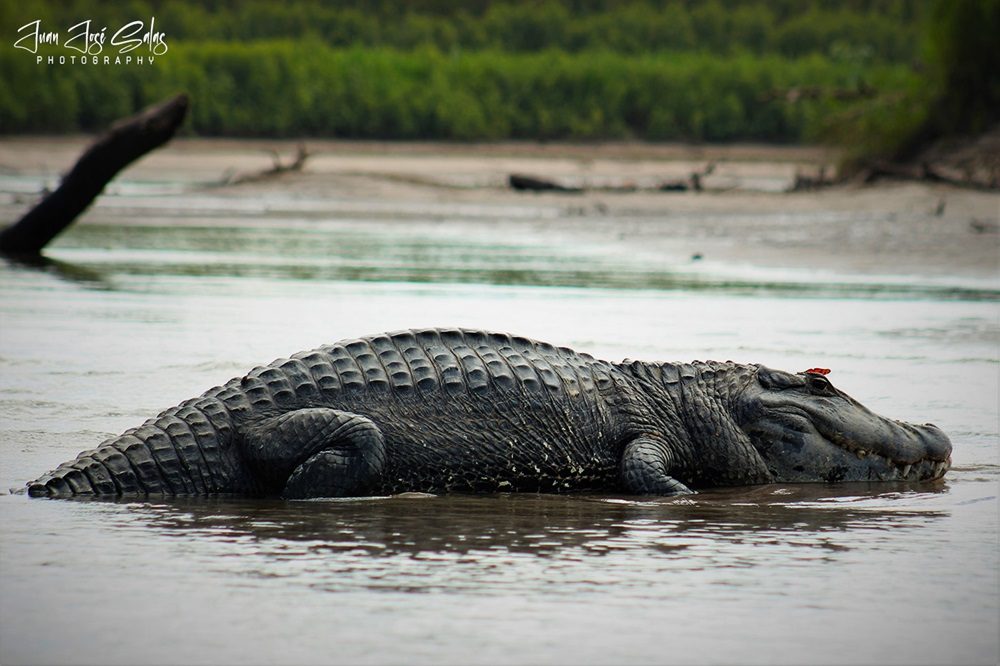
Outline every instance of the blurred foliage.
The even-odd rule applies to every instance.
[[[9,94],[0,94],[0,124],[26,132],[97,130],[130,111],[184,89],[192,95],[191,127],[197,134],[243,136],[329,136],[407,139],[571,139],[638,138],[652,140],[735,140],[794,141],[800,139],[809,123],[828,112],[834,102],[824,98],[788,105],[773,93],[807,84],[840,89],[855,85],[855,68],[815,55],[794,59],[755,55],[721,56],[701,53],[628,55],[606,51],[571,54],[560,51],[533,53],[476,52],[448,55],[428,46],[407,52],[382,48],[335,49],[315,39],[295,41],[215,42],[178,43],[152,66],[55,65],[43,67],[9,48],[0,48],[0,72]],[[899,65],[885,65],[869,68],[867,84],[897,90],[912,85],[913,74]]]
[[[850,173],[878,160],[910,160],[931,143],[943,137],[973,136],[989,129],[1000,121],[1000,49],[997,41],[1000,34],[1000,0],[937,0],[929,4],[922,32],[923,61],[918,73],[907,86],[835,112],[813,127],[812,134],[845,147],[844,169]]]
[[[9,35],[0,46],[0,132],[90,131],[181,89],[193,95],[190,130],[205,135],[477,139],[598,139],[795,141],[828,137],[865,142],[864,150],[892,151],[929,127],[988,125],[997,108],[995,47],[989,60],[981,56],[994,42],[997,0],[928,3],[905,0],[341,0],[333,1],[135,0],[111,3],[98,0],[23,2],[0,0],[0,22]],[[36,65],[30,54],[11,48],[16,27],[40,18],[45,29],[63,31],[85,18],[112,31],[130,20],[155,18],[171,49],[149,66]],[[992,34],[980,28],[977,39],[954,38],[975,25],[994,26]]]
[[[1000,0],[980,0],[965,2],[952,2],[937,0],[928,19],[927,48],[933,83],[938,92],[931,106],[929,121],[937,132],[966,134],[981,132],[1000,119]]]
[[[62,31],[84,18],[109,26],[154,16],[173,41],[248,41],[304,38],[310,36],[336,47],[375,46],[406,50],[430,45],[442,51],[492,50],[514,52],[607,50],[635,54],[665,51],[708,50],[716,54],[771,53],[792,57],[814,53],[827,55],[837,44],[865,50],[879,61],[905,61],[918,55],[919,27],[924,3],[907,0],[339,0],[324,2],[309,0],[209,0],[134,0],[116,3],[103,0],[73,0],[24,3],[18,0],[1,0],[0,25],[17,26],[37,18]]]

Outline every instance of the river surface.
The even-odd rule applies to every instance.
[[[831,381],[882,415],[941,426],[954,441],[953,468],[941,483],[768,486],[719,490],[680,499],[529,495],[425,496],[298,502],[207,499],[106,502],[30,500],[14,493],[0,496],[0,664],[428,663],[487,664],[727,663],[984,664],[998,661],[998,563],[1000,287],[995,282],[754,269],[648,252],[533,220],[546,212],[523,207],[386,210],[366,217],[354,210],[284,214],[261,208],[242,215],[237,201],[208,197],[158,207],[153,195],[148,210],[92,216],[56,241],[42,265],[0,264],[0,488],[13,488],[167,407],[271,360],[339,339],[419,326],[468,326],[516,332],[608,358],[737,360],[797,371],[816,366],[832,368]]]

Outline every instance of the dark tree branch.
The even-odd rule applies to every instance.
[[[119,121],[102,137],[87,149],[63,180],[58,188],[47,196],[17,222],[0,232],[0,252],[7,254],[36,254],[89,206],[113,177],[125,167],[148,152],[166,143],[173,135],[185,118],[189,103],[187,95],[181,94],[158,105],[150,107],[136,115]]]

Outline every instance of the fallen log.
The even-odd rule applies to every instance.
[[[509,185],[512,189],[523,191],[546,191],[573,192],[575,193],[582,192],[582,188],[565,186],[550,180],[535,177],[521,174],[510,174],[508,179]]]
[[[44,246],[74,221],[102,191],[107,183],[127,165],[170,140],[184,119],[189,105],[187,94],[181,94],[114,124],[109,131],[86,150],[58,187],[15,223],[0,231],[0,254],[38,254]]]

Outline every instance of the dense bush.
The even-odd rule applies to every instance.
[[[835,47],[868,52],[875,60],[903,62],[919,55],[919,27],[925,3],[902,0],[617,0],[345,0],[321,3],[310,0],[218,0],[211,2],[188,0],[133,0],[125,3],[100,0],[40,1],[0,0],[0,26],[18,26],[36,18],[63,31],[82,18],[91,18],[96,25],[121,25],[126,21],[154,16],[171,39],[181,41],[217,41],[296,40],[310,35],[334,47],[377,46],[406,50],[429,45],[443,51],[494,50],[513,52],[609,50],[636,54],[664,51],[696,50],[717,53],[773,53],[794,57],[814,53],[828,56]]]
[[[46,29],[63,31],[84,18],[111,30],[131,20],[156,17],[157,29],[165,32],[171,50],[150,66],[36,65],[29,54],[11,49],[11,40],[0,43],[0,132],[91,131],[178,90],[188,91],[194,100],[189,131],[208,135],[482,139],[518,138],[794,141],[819,135],[816,128],[845,107],[829,94],[870,86],[891,99],[915,87],[911,64],[918,54],[924,5],[906,0],[425,0],[246,1],[142,0],[110,3],[99,0],[40,1],[0,0],[0,25],[12,29],[39,18]],[[819,98],[789,104],[778,94],[799,86],[821,91]]]
[[[503,139],[508,138],[561,139],[638,138],[656,140],[799,140],[811,120],[829,111],[835,103],[826,98],[791,105],[771,93],[805,85],[848,90],[858,82],[855,67],[813,55],[798,59],[743,54],[728,57],[697,53],[626,55],[606,51],[571,54],[559,51],[519,54],[488,51],[450,55],[429,47],[407,52],[378,48],[334,49],[317,40],[240,42],[179,43],[152,65],[134,66],[76,65],[36,65],[30,55],[8,48],[0,49],[0,75],[6,83],[0,96],[0,125],[6,131],[52,131],[99,128],[127,113],[182,89],[193,96],[190,127],[197,134],[245,136],[293,136],[304,135],[381,138]],[[904,89],[914,78],[904,66],[884,66],[868,69],[866,84],[889,89]]]
[[[929,121],[933,129],[940,133],[976,133],[984,131],[1000,120],[1000,48],[996,45],[1000,31],[1000,0],[979,0],[975,2],[950,2],[939,0],[932,7],[927,35],[928,59],[937,96],[931,106]]]
[[[974,136],[1000,123],[1000,49],[995,45],[1000,31],[1000,0],[955,1],[937,0],[927,6],[928,15],[924,30],[924,63],[918,76],[912,77],[910,84],[892,90],[860,104],[854,104],[826,116],[813,126],[814,135],[845,147],[843,170],[849,172],[881,160],[912,160],[930,144],[943,137]]]

